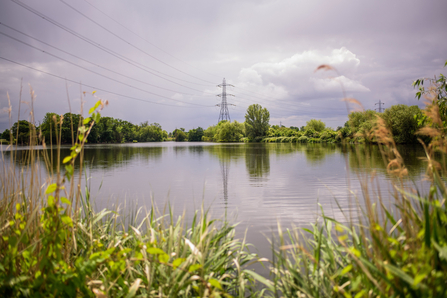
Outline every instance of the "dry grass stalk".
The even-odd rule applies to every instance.
[[[427,172],[428,176],[431,180],[432,176],[433,170],[440,171],[444,176],[447,172],[445,157],[447,153],[447,142],[445,128],[440,115],[438,100],[436,89],[432,86],[429,93],[425,94],[425,100],[426,107],[423,112],[427,119],[426,125],[417,131],[416,134],[427,136],[431,138],[430,144],[426,145],[420,140],[426,151],[426,157],[423,159],[428,163]],[[435,160],[435,153],[437,152],[441,153],[442,159],[441,163]]]
[[[376,125],[374,131],[374,135],[380,147],[382,154],[388,163],[387,168],[388,173],[400,178],[408,175],[408,171],[405,166],[402,157],[398,151],[394,140],[391,131],[387,127],[384,119],[377,115]]]

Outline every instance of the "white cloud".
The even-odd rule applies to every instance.
[[[314,86],[316,91],[327,92],[340,92],[342,87],[347,92],[368,92],[371,90],[366,87],[362,85],[359,81],[352,80],[342,75],[334,78],[325,78],[327,79],[311,77],[310,80]]]
[[[357,69],[360,64],[360,59],[353,53],[343,46],[341,49],[334,49],[327,53],[317,50],[311,50],[297,53],[292,56],[277,62],[260,62],[255,64],[248,68],[244,68],[240,71],[238,79],[239,85],[250,88],[254,91],[271,95],[278,99],[287,98],[287,96],[320,96],[322,92],[340,92],[341,88],[338,82],[342,82],[347,91],[356,92],[366,92],[370,90],[363,85],[361,81],[355,79],[355,74]],[[315,69],[322,64],[328,64],[337,69],[340,74],[336,80],[327,80],[327,75],[320,72],[314,73]]]

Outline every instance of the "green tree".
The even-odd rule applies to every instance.
[[[364,138],[368,141],[372,140],[372,134],[374,126],[376,119],[377,112],[371,110],[362,111],[352,112],[348,115],[349,119],[347,123],[352,133]]]
[[[61,132],[61,143],[70,144],[74,143],[77,136],[78,131],[78,127],[80,123],[82,117],[78,114],[67,113],[63,115],[63,116]]]
[[[8,142],[10,141],[11,133],[9,129],[7,129],[1,134],[0,138],[3,139],[7,140]]]
[[[218,125],[216,133],[214,139],[219,142],[239,142],[244,136],[244,124],[240,123],[236,121],[231,122],[225,121],[221,121]]]
[[[217,127],[216,125],[212,125],[205,130],[203,135],[202,140],[207,142],[211,142],[215,141],[215,137],[217,129]]]
[[[138,141],[141,142],[160,142],[164,140],[164,134],[161,125],[157,123],[147,124],[147,122],[142,124],[144,125],[139,130],[139,136]]]
[[[419,127],[418,125],[417,116],[422,114],[422,113],[418,106],[409,106],[401,104],[397,104],[399,105],[394,105],[387,109],[385,111],[382,116],[393,135],[394,139],[396,143],[413,143],[417,141],[417,137],[415,134]]]
[[[191,129],[188,133],[188,141],[192,141],[194,142],[198,141],[202,141],[202,138],[204,134],[204,132],[203,128],[199,127],[196,129]]]
[[[59,128],[56,133],[56,123],[58,123],[60,118],[60,116],[55,113],[46,113],[42,122],[39,128],[46,144],[51,144],[49,143],[55,144],[57,143],[57,139],[56,137],[59,132]]]
[[[103,143],[111,143],[115,142],[114,136],[115,136],[114,130],[115,120],[114,122],[115,119],[111,117],[101,117],[100,121],[97,123],[98,129],[98,142]]]
[[[25,120],[19,120],[18,122],[14,123],[11,129],[12,130],[13,138],[15,138],[18,144],[24,145],[28,145],[30,140],[31,128],[32,130],[35,126],[31,123]]]
[[[324,130],[326,126],[325,123],[320,120],[312,119],[310,121],[306,122],[306,125],[305,130],[313,130],[317,132],[320,132]]]
[[[180,142],[188,140],[187,139],[187,135],[183,130],[179,129],[175,129],[173,132],[173,135],[176,142]]]
[[[262,108],[262,106],[258,104],[253,104],[248,107],[245,117],[245,132],[250,141],[260,141],[263,137],[267,135],[270,126],[269,121],[270,116],[269,112],[266,108]]]

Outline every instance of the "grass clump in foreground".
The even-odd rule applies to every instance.
[[[90,116],[82,121],[69,156],[63,158],[64,171],[58,168],[46,181],[41,181],[39,165],[45,164],[51,174],[53,156],[49,157],[45,148],[40,154],[33,146],[37,143],[37,131],[32,131],[30,138],[30,149],[23,160],[17,161],[15,151],[10,152],[10,167],[3,161],[0,212],[0,295],[16,297],[230,297],[413,297],[447,297],[447,211],[445,205],[447,186],[445,182],[447,145],[445,134],[446,125],[440,120],[438,103],[434,99],[426,108],[427,125],[419,132],[431,137],[431,143],[426,146],[427,176],[432,183],[428,194],[405,188],[403,183],[406,169],[389,130],[379,117],[374,132],[379,143],[390,174],[396,176],[390,192],[384,194],[376,187],[374,177],[364,177],[362,198],[356,198],[357,214],[346,214],[346,225],[322,214],[322,222],[314,224],[312,229],[280,229],[274,241],[270,281],[245,268],[250,264],[263,260],[249,252],[245,243],[234,238],[234,226],[211,220],[205,211],[196,213],[191,227],[185,227],[184,217],[175,219],[171,213],[158,216],[154,208],[143,218],[137,211],[128,221],[116,212],[105,210],[95,213],[90,203],[88,189],[81,192],[83,146],[92,126],[100,117],[99,112],[105,103],[100,100],[89,112]],[[79,176],[75,178],[75,161],[79,161]],[[54,118],[56,126],[60,137],[60,120]],[[62,159],[58,150],[56,162]]]
[[[447,215],[446,202],[447,194],[445,157],[447,153],[446,128],[439,115],[439,107],[433,93],[433,98],[426,107],[425,114],[430,121],[418,133],[431,136],[431,143],[425,147],[427,167],[427,178],[432,183],[428,194],[420,194],[417,190],[404,188],[402,178],[408,173],[396,148],[392,135],[382,119],[378,118],[374,133],[381,147],[382,154],[388,165],[388,174],[396,176],[391,191],[384,195],[376,185],[374,177],[365,177],[362,184],[364,208],[357,200],[357,212],[358,221],[354,221],[346,214],[348,224],[343,224],[327,216],[322,212],[322,223],[313,225],[313,229],[280,231],[278,236],[280,245],[275,248],[274,255],[272,291],[286,297],[447,297]]]

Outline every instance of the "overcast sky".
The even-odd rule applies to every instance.
[[[29,84],[35,92],[34,112],[37,124],[47,112],[65,113],[69,111],[69,98],[72,112],[79,113],[81,109],[81,90],[88,92],[84,98],[86,110],[97,100],[90,95],[96,89],[96,95],[110,102],[102,114],[137,124],[145,121],[158,123],[167,131],[182,127],[188,130],[199,126],[205,128],[217,123],[221,98],[216,96],[222,90],[216,86],[224,79],[235,87],[228,87],[230,107],[231,120],[243,122],[246,109],[251,104],[257,103],[270,110],[270,124],[282,124],[286,126],[301,126],[311,119],[321,119],[330,127],[342,126],[347,119],[346,105],[342,102],[342,84],[347,96],[357,98],[367,110],[377,108],[380,99],[386,108],[398,104],[424,106],[414,96],[415,92],[411,84],[417,78],[442,73],[447,56],[447,0],[365,1],[232,0],[226,1],[193,0],[187,1],[169,1],[63,0],[20,1],[0,0],[0,132],[9,127],[7,92],[11,98],[12,122],[17,121],[19,104],[20,82],[23,81],[22,102],[30,102]],[[313,72],[320,64],[331,64],[338,72]],[[30,104],[21,103],[21,119],[29,119]]]

